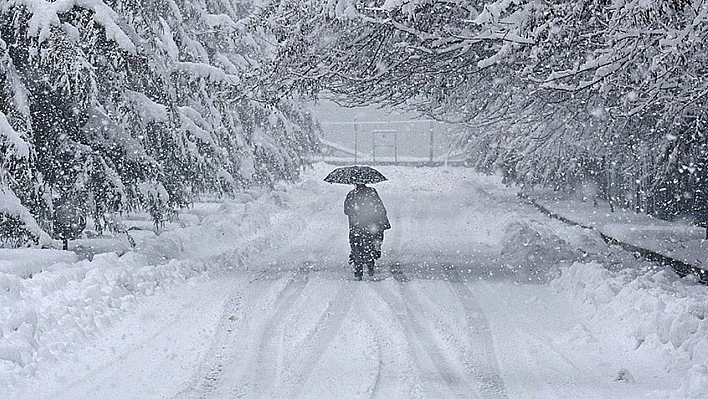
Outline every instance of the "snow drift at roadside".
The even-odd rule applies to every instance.
[[[108,327],[138,303],[139,298],[176,285],[192,278],[220,273],[243,264],[243,260],[271,245],[276,236],[262,233],[270,225],[269,216],[277,209],[282,209],[282,192],[253,191],[242,195],[236,200],[225,200],[216,212],[203,217],[199,224],[164,232],[160,235],[149,237],[138,243],[136,250],[119,257],[116,253],[97,254],[92,260],[78,260],[74,253],[63,251],[24,249],[4,250],[0,262],[0,386],[12,383],[17,377],[31,375],[38,363],[52,361],[67,355],[67,349],[80,345],[89,337]]]
[[[705,397],[708,386],[708,313],[708,293],[705,286],[691,284],[667,268],[628,268],[617,271],[610,271],[597,262],[583,263],[578,262],[562,269],[562,275],[552,282],[552,286],[577,304],[579,311],[601,326],[615,326],[614,330],[623,332],[624,336],[616,336],[617,340],[624,341],[628,356],[641,358],[643,352],[663,353],[667,374],[676,372],[686,375],[680,390],[676,394],[675,398],[694,398]]]

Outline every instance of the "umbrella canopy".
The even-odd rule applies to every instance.
[[[387,178],[377,170],[367,166],[348,166],[346,167],[341,167],[334,170],[328,174],[324,181],[331,183],[350,184],[368,184],[381,182],[387,180]]]

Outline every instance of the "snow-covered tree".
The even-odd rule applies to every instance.
[[[425,114],[465,126],[458,141],[468,149],[471,161],[487,167],[502,167],[510,180],[530,185],[541,184],[559,188],[583,178],[594,179],[602,195],[610,201],[646,209],[686,208],[676,198],[689,198],[699,185],[706,185],[700,159],[705,158],[705,118],[707,83],[705,39],[708,35],[708,1],[610,1],[602,0],[562,1],[389,0],[377,1],[274,0],[264,14],[264,25],[272,27],[281,45],[272,85],[280,93],[296,87],[303,92],[329,91],[340,97],[341,103],[357,105],[375,102],[412,107]]]
[[[58,237],[56,226],[59,212],[91,216],[99,231],[109,226],[111,213],[137,209],[148,209],[157,225],[171,217],[176,209],[190,203],[201,193],[227,194],[248,186],[296,177],[306,154],[316,149],[316,126],[295,99],[284,98],[265,104],[254,98],[259,67],[274,57],[268,35],[249,22],[257,8],[251,2],[230,0],[179,1],[75,0],[48,2],[41,0],[9,0],[0,5],[0,119],[6,150],[3,164],[4,190],[14,195],[28,212],[21,221],[38,224],[33,241],[42,230]],[[13,146],[21,142],[26,143],[27,154],[18,155]]]

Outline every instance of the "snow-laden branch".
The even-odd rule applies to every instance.
[[[190,75],[208,79],[216,83],[230,84],[234,85],[240,83],[240,77],[237,75],[228,74],[222,69],[212,65],[204,63],[190,62],[176,62],[175,65],[177,69],[187,72]]]
[[[8,121],[6,115],[0,110],[0,139],[8,148],[9,153],[5,153],[4,157],[6,160],[10,158],[28,158],[30,154],[29,144],[22,138],[21,134],[15,131]]]
[[[26,7],[32,15],[29,22],[28,34],[33,37],[38,37],[40,43],[46,40],[51,34],[50,30],[52,26],[61,27],[59,15],[69,12],[75,7],[81,7],[92,11],[94,20],[104,28],[107,39],[115,41],[120,48],[131,53],[136,53],[136,45],[120,26],[122,23],[118,14],[101,0],[58,0],[51,2],[44,0],[9,0],[8,6],[22,5]]]

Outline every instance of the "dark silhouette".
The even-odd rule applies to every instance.
[[[389,221],[386,214],[386,209],[376,190],[363,184],[357,184],[355,188],[348,193],[344,203],[344,212],[349,218],[349,240],[351,251],[348,261],[354,265],[355,278],[361,280],[363,276],[363,268],[365,264],[371,277],[374,273],[375,260],[381,257],[381,248],[385,230],[391,228]]]

